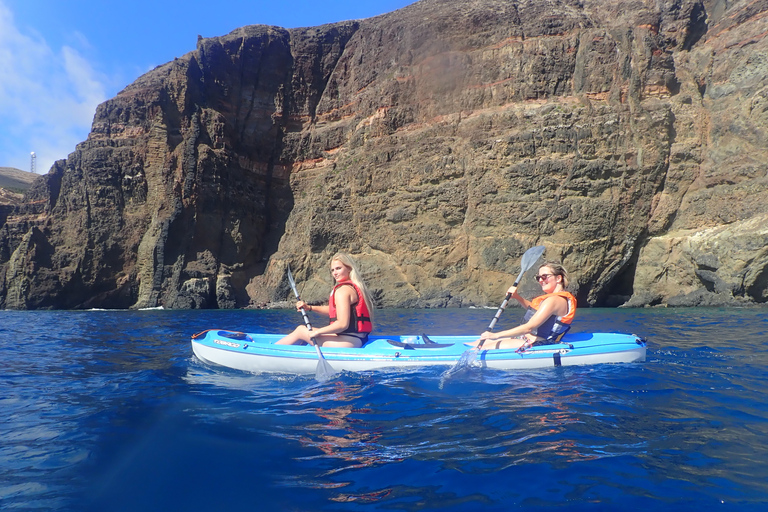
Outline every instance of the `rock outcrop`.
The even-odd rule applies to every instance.
[[[144,75],[97,109],[90,136],[27,192],[25,203],[0,219],[0,306],[8,308],[163,307],[172,308],[228,308],[266,305],[289,297],[284,267],[290,263],[308,301],[325,299],[329,286],[327,260],[338,249],[355,254],[380,306],[427,307],[497,304],[519,267],[519,257],[529,246],[544,244],[550,259],[561,260],[573,275],[573,288],[582,305],[698,305],[764,303],[768,300],[768,207],[764,200],[768,186],[768,47],[768,0],[464,0],[423,0],[399,11],[365,20],[298,29],[249,25],[219,38],[199,39],[195,50]],[[531,294],[538,288],[530,278],[525,283]]]
[[[35,173],[23,171],[15,168],[7,167],[0,167],[0,211],[4,210],[9,212],[12,210],[7,206],[20,204],[23,200],[23,194],[39,176]],[[4,217],[0,217],[0,221],[4,222]]]

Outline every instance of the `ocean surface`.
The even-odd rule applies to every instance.
[[[344,373],[322,384],[310,376],[251,374],[205,365],[191,354],[190,335],[211,328],[283,333],[302,321],[295,311],[176,311],[0,312],[0,509],[7,511],[417,511],[600,510],[766,510],[768,500],[768,309],[581,309],[573,330],[634,333],[649,341],[648,360],[642,363],[505,371],[471,368],[446,377],[444,369]],[[379,333],[473,334],[485,331],[496,310],[379,310]],[[496,328],[510,326],[519,319],[521,310],[507,310]]]

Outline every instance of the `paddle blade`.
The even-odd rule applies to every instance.
[[[291,288],[298,301],[299,298],[299,294],[293,277],[290,269],[290,265],[288,265],[287,270],[287,275],[289,282]]]
[[[477,348],[470,348],[463,353],[459,360],[455,364],[444,371],[441,377],[439,388],[443,389],[445,383],[456,374],[464,370],[472,367],[477,357]]]
[[[524,273],[531,268],[534,264],[541,256],[545,250],[545,246],[541,245],[540,246],[536,246],[529,249],[524,253],[521,259],[521,270],[517,278],[514,283],[514,286],[517,286]]]
[[[336,373],[336,372],[324,357],[318,345],[315,345],[318,355],[318,364],[317,364],[315,377],[318,382],[323,382],[327,381],[333,377]]]
[[[545,250],[545,246],[541,245],[540,246],[536,246],[529,249],[525,252],[521,259],[521,270],[526,271],[541,257]]]

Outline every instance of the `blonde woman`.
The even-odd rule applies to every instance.
[[[336,347],[359,348],[366,342],[369,334],[372,330],[374,306],[367,288],[361,278],[355,262],[350,256],[344,253],[338,253],[331,258],[330,269],[335,285],[331,292],[328,306],[310,305],[300,300],[296,302],[296,308],[329,316],[330,321],[329,325],[309,331],[305,325],[298,326],[294,331],[277,342],[277,344],[300,344],[309,343],[312,337],[322,347]]]

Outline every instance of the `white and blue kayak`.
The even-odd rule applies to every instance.
[[[480,350],[474,359],[474,365],[497,369],[530,369],[557,366],[586,365],[604,363],[627,363],[644,361],[646,357],[646,342],[635,335],[613,333],[567,333],[560,343],[531,347],[524,350],[504,349]],[[300,374],[315,373],[318,363],[318,354],[315,347],[307,345],[275,345],[284,335],[251,333],[212,329],[194,335],[191,341],[194,354],[204,362],[249,372],[274,372]],[[455,365],[469,349],[465,344],[476,341],[478,336],[392,336],[372,335],[362,348],[342,348],[322,347],[322,354],[335,370],[364,371],[386,368],[407,367],[446,366]]]

